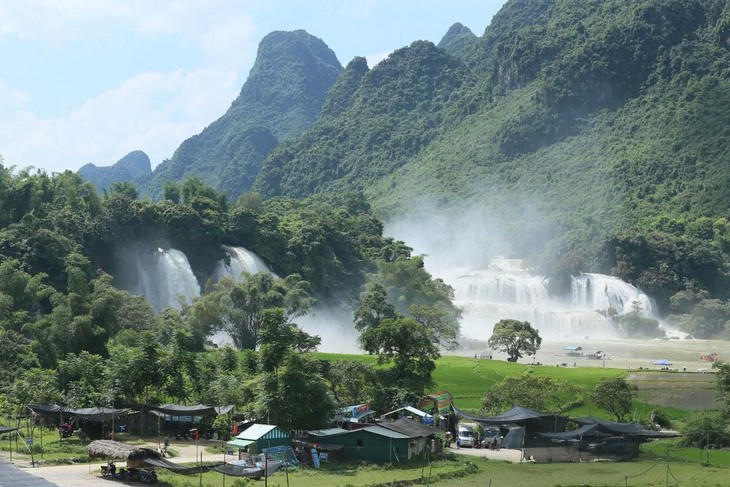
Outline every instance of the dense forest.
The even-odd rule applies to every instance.
[[[299,139],[278,145],[267,158],[254,186],[262,195],[299,195],[361,187],[377,213],[387,220],[424,220],[420,227],[443,233],[463,219],[488,221],[502,254],[530,259],[534,268],[549,276],[554,293],[564,292],[567,276],[588,271],[609,273],[635,284],[655,298],[663,316],[697,313],[702,317],[674,316],[690,332],[703,337],[722,334],[728,317],[727,219],[730,146],[728,142],[730,59],[727,2],[714,0],[574,1],[508,1],[479,38],[458,24],[451,28],[438,47],[422,40],[395,52],[370,70],[357,58],[350,63],[333,87],[318,122]],[[453,232],[480,245],[484,235]],[[446,226],[434,225],[435,213]],[[435,247],[445,247],[443,235]],[[717,318],[708,319],[708,307]]]
[[[185,142],[171,160],[153,171],[159,189],[140,193],[160,195],[164,181],[179,181],[188,173],[200,174],[206,183],[234,199],[251,187],[265,198],[280,196],[300,198],[313,194],[361,190],[377,216],[397,230],[397,222],[408,220],[434,239],[424,250],[429,254],[461,245],[453,240],[473,241],[474,266],[482,265],[494,254],[527,259],[534,270],[550,277],[552,293],[563,294],[570,276],[589,271],[611,274],[640,287],[655,299],[661,315],[672,319],[699,338],[723,334],[728,316],[728,184],[730,180],[727,112],[730,107],[730,9],[723,0],[660,0],[624,1],[512,0],[506,3],[479,37],[460,24],[451,27],[438,45],[422,40],[396,51],[371,69],[364,58],[352,59],[343,71],[324,44],[301,31],[271,34],[262,41],[256,67],[230,111],[199,135]],[[302,93],[302,86],[317,86],[321,97],[297,95],[298,100],[318,100],[303,114],[300,104],[288,108],[269,95],[256,98],[263,84],[272,83],[270,67],[293,65],[301,70],[279,69],[275,85],[288,93]],[[263,118],[268,113],[269,132],[293,117],[301,122],[285,138],[279,133],[266,144],[235,141],[231,134],[242,137]],[[247,181],[222,176],[229,157]],[[251,123],[237,106],[257,100]],[[185,153],[187,171],[169,171]],[[255,146],[260,149],[254,159],[236,151]],[[720,314],[706,326],[706,306]],[[395,232],[401,240],[412,236]],[[449,231],[460,224],[464,231]]]
[[[53,175],[1,167],[0,182],[0,405],[11,409],[30,402],[60,401],[76,407],[107,405],[120,401],[192,401],[244,406],[242,388],[250,388],[246,405],[251,415],[269,408],[281,410],[281,424],[317,426],[328,419],[333,407],[327,391],[337,386],[339,371],[295,353],[314,349],[321,340],[302,331],[293,321],[319,305],[349,309],[349,321],[342,324],[353,330],[353,310],[358,310],[363,348],[396,365],[378,372],[369,369],[371,387],[379,387],[381,408],[420,397],[430,382],[430,368],[420,365],[414,379],[412,361],[430,363],[438,356],[438,343],[451,347],[457,337],[459,312],[452,304],[453,291],[426,271],[421,260],[403,243],[383,236],[383,227],[360,192],[314,196],[303,200],[276,198],[264,201],[251,192],[230,204],[223,195],[192,176],[181,183],[167,183],[161,202],[138,198],[133,183],[114,183],[102,198],[93,186],[71,171]],[[118,268],[135,266],[118,260],[131,249],[138,253],[183,250],[204,293],[157,311],[146,298],[115,287]],[[213,268],[227,258],[222,245],[245,246],[259,254],[275,272],[215,278]],[[267,401],[286,401],[283,390],[293,384],[308,390],[322,410],[302,423]],[[233,349],[200,354],[214,348],[210,340],[213,334],[227,331],[237,349],[251,352],[244,365]],[[392,349],[421,347],[400,363]]]
[[[638,286],[654,298],[662,315],[696,338],[730,338],[730,225],[728,184],[730,180],[730,8],[725,0],[509,0],[480,37],[457,23],[438,45],[418,40],[370,68],[364,58],[354,58],[344,69],[326,44],[303,31],[272,33],[262,41],[254,70],[230,110],[152,171],[147,156],[135,151],[112,168],[85,167],[80,173],[47,174],[0,165],[0,408],[36,401],[60,400],[77,407],[136,400],[236,403],[255,415],[265,410],[281,410],[281,425],[317,426],[333,407],[324,396],[344,404],[366,396],[383,409],[414,400],[428,387],[434,358],[457,341],[459,315],[451,288],[431,275],[405,242],[385,236],[384,226],[414,221],[431,242],[430,251],[470,244],[476,267],[496,255],[521,258],[550,279],[550,293],[565,294],[570,277],[588,271],[611,274]],[[183,251],[203,295],[160,310],[120,285],[129,254],[172,250]],[[318,363],[296,352],[312,350],[319,341],[292,324],[316,304],[348,309],[363,348],[391,368]],[[260,256],[274,271],[235,279],[215,279],[215,266],[229,258],[223,246],[245,247]],[[295,387],[322,410],[306,419],[298,417],[285,396]],[[227,349],[202,354],[215,332],[227,331],[245,358]]]

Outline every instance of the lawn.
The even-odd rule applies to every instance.
[[[481,401],[486,391],[495,384],[508,376],[516,376],[530,372],[536,375],[546,376],[575,383],[586,391],[581,405],[567,412],[571,416],[576,417],[592,415],[612,419],[607,413],[594,406],[590,400],[590,393],[601,379],[625,376],[627,371],[623,369],[617,369],[597,367],[571,367],[539,366],[459,356],[444,356],[437,360],[433,377],[435,384],[433,391],[448,390],[454,398],[454,404],[463,410],[477,412],[481,407]],[[685,417],[686,412],[679,409],[660,407],[638,400],[634,404],[637,420],[648,418],[652,410],[659,410],[672,420]],[[324,360],[356,360],[372,364],[376,364],[376,357],[369,355],[357,355],[322,353],[316,353],[317,358]]]
[[[560,486],[643,486],[649,485],[716,486],[730,485],[730,467],[713,464],[704,467],[698,459],[693,461],[679,457],[671,457],[668,462],[649,453],[641,461],[544,464],[528,462],[515,464],[478,458],[455,455],[451,459],[436,461],[430,465],[417,463],[402,466],[394,465],[329,465],[320,470],[293,468],[286,472],[281,470],[267,480],[270,487],[281,487],[289,485],[300,487],[345,487],[388,486],[425,484],[460,487],[515,486],[551,487]],[[185,477],[165,472],[160,474],[161,485],[171,487],[192,487],[200,485],[198,476]],[[202,475],[202,485],[208,487],[223,487],[223,475],[213,472]],[[246,485],[262,485],[261,481],[256,482],[226,477],[225,486]],[[711,452],[711,457],[720,456],[720,452]],[[666,444],[658,447],[665,448]]]

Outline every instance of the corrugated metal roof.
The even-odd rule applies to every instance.
[[[340,436],[356,434],[362,432],[367,432],[381,436],[383,436],[394,439],[404,439],[409,438],[409,436],[375,425],[349,431],[339,428],[332,428],[333,433],[319,437],[323,440],[330,437],[340,437]]]
[[[410,437],[403,434],[377,425],[371,427],[363,428],[349,432],[348,434],[354,433],[358,431],[366,431],[375,434],[395,439],[407,439]]]
[[[255,440],[245,440],[236,438],[226,443],[229,446],[234,447],[238,447],[243,448],[252,444],[255,443]]]
[[[311,436],[330,436],[345,433],[349,431],[342,428],[330,428],[328,429],[308,431],[307,433]]]
[[[278,429],[276,425],[260,424],[254,424],[236,436],[236,438],[246,440],[258,440],[271,435],[269,438],[282,438],[287,436],[285,433]]]
[[[400,433],[412,438],[426,437],[434,435],[439,431],[437,429],[431,426],[423,424],[408,418],[404,418],[391,422],[382,422],[378,424],[383,427]]]
[[[396,414],[402,411],[406,411],[412,414],[416,415],[420,417],[430,417],[432,416],[423,411],[414,407],[410,406],[407,406],[400,408],[382,415],[383,418],[392,415]]]

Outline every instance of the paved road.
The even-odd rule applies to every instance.
[[[32,483],[24,484],[11,482],[3,483],[2,470],[0,468],[0,487],[98,487],[105,484],[101,482],[100,471],[100,466],[107,462],[99,462],[99,463],[28,468],[20,468],[10,465],[13,470],[29,477],[39,483]],[[179,455],[170,459],[176,463],[196,463],[196,447],[192,445],[186,446],[174,445],[173,447]],[[203,453],[203,462],[223,461],[223,455],[213,454],[205,452],[202,444],[197,451],[198,454]],[[156,444],[150,447],[155,448]]]
[[[496,460],[507,461],[513,463],[520,463],[522,455],[520,450],[501,449],[499,450],[491,450],[487,448],[480,448],[476,449],[472,448],[455,448],[453,447],[448,449],[453,453],[462,455],[475,456]]]
[[[0,460],[0,487],[58,487],[57,485],[52,483],[47,480],[32,475],[20,469],[13,464],[2,460]]]

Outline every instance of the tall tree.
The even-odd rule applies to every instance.
[[[494,326],[492,335],[488,341],[488,345],[493,349],[505,352],[509,355],[508,361],[515,362],[525,354],[530,355],[534,355],[540,347],[542,339],[539,335],[538,330],[533,329],[529,322],[510,319],[503,319]]]
[[[636,387],[622,378],[614,378],[600,380],[590,398],[597,406],[614,415],[618,422],[623,422],[626,415],[630,412],[632,400],[638,395],[638,391]]]
[[[314,301],[308,294],[308,283],[295,274],[282,279],[264,272],[251,275],[244,275],[241,282],[237,283],[230,279],[222,279],[210,293],[195,301],[190,310],[190,315],[198,328],[207,327],[212,323],[218,328],[228,332],[232,338],[235,346],[241,349],[255,349],[260,341],[260,334],[264,321],[264,310],[272,308],[281,308],[288,322],[306,313],[313,305]]]
[[[366,329],[360,337],[361,346],[369,353],[378,355],[378,363],[392,365],[381,376],[381,386],[398,389],[400,393],[395,395],[381,396],[387,403],[379,406],[389,408],[401,405],[394,401],[404,400],[414,402],[423,396],[425,389],[433,385],[432,373],[435,368],[435,361],[440,355],[433,331],[411,318],[384,319],[379,326]]]

